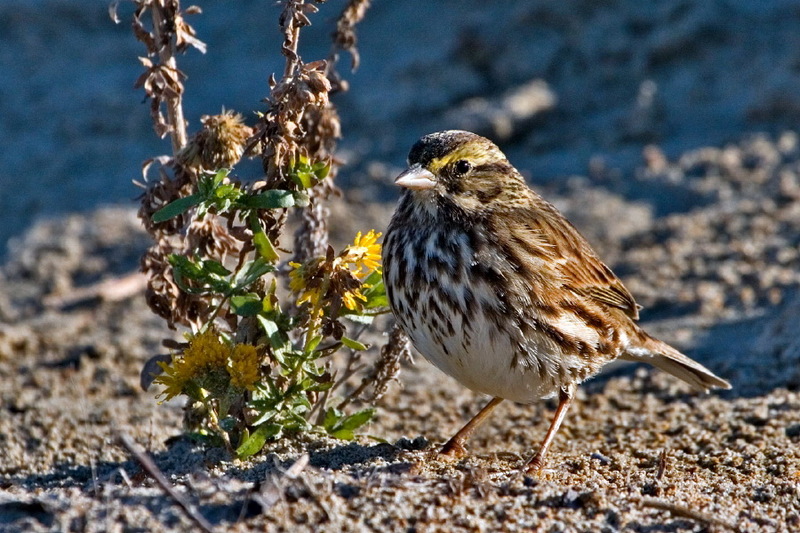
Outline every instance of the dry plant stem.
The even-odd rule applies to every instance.
[[[326,412],[326,405],[328,400],[333,392],[347,381],[351,377],[364,368],[364,364],[354,368],[352,366],[354,361],[358,355],[356,351],[351,349],[345,369],[339,378],[338,371],[334,373],[333,378],[334,383],[332,387],[324,392],[316,403],[309,412],[307,419],[311,419],[316,414],[316,424],[322,425]],[[355,396],[356,398],[365,387],[363,380],[361,386],[339,403],[337,407],[343,410]]]
[[[290,37],[286,39],[284,46],[290,53],[285,55],[287,58],[284,73],[284,78],[287,79],[294,74],[298,64],[298,58],[297,51],[300,27],[295,25],[289,32]],[[304,3],[301,1],[295,3],[299,4]]]
[[[219,417],[213,405],[212,405],[204,399],[203,403],[209,415],[209,420],[210,424],[214,430],[222,439],[228,452],[233,455],[235,452],[228,433],[222,429],[219,423]]]
[[[337,21],[337,29],[333,36],[334,44],[333,49],[329,57],[328,69],[332,69],[336,59],[336,53],[337,49],[343,50],[349,52],[352,58],[351,67],[354,72],[358,68],[360,61],[360,56],[356,46],[357,42],[355,30],[355,26],[362,21],[371,4],[371,0],[350,0]]]
[[[355,350],[350,350],[348,356],[347,361],[341,379],[337,379],[332,387],[328,392],[332,393],[341,385],[345,383],[348,379],[365,367],[361,365],[354,367],[354,365],[360,358],[360,353]],[[363,379],[360,385],[340,403],[339,408],[342,409],[361,394],[366,387],[368,381]],[[351,337],[357,341],[366,328],[364,325],[356,334]]]
[[[323,514],[324,516],[324,521],[330,521],[331,517],[331,512],[328,507],[318,495],[316,490],[311,485],[306,477],[300,478],[300,480],[310,497],[311,499]]]
[[[381,398],[385,392],[387,384],[395,378],[399,372],[401,358],[411,360],[409,348],[409,342],[405,334],[396,323],[390,330],[388,340],[381,349],[379,358],[370,374],[362,378],[361,384],[345,398],[341,405],[343,406],[360,397],[369,384],[373,386],[373,395],[366,401],[375,402]],[[353,373],[360,371],[362,367],[354,368]],[[354,360],[348,360],[348,369]],[[342,381],[349,379],[350,375],[346,375]],[[333,388],[337,387],[338,383]]]
[[[263,513],[267,513],[278,501],[282,499],[285,489],[284,479],[296,479],[308,465],[311,457],[307,454],[302,454],[289,468],[284,471],[276,464],[279,474],[274,474],[268,477],[267,482],[263,484],[260,492],[253,494],[252,499],[261,505]]]
[[[314,422],[317,425],[322,425],[325,418],[327,401],[330,397],[330,389],[323,392],[306,417],[307,420],[311,420],[316,414],[316,418]],[[334,374],[333,378],[336,383],[336,374]]]
[[[720,519],[710,514],[695,510],[685,506],[659,500],[655,499],[643,499],[639,501],[641,506],[667,511],[673,515],[709,524],[723,527],[738,532],[742,530],[736,525]]]
[[[321,183],[308,190],[310,205],[304,208],[301,214],[300,226],[295,234],[294,243],[294,256],[293,261],[301,263],[313,257],[324,255],[328,245],[328,227],[327,223],[328,213],[323,203],[327,198],[329,193],[325,183]]]
[[[358,387],[351,392],[338,406],[342,409],[355,399],[360,397],[361,395],[372,382],[370,379],[362,379],[362,380]],[[365,368],[365,365],[360,365],[354,368],[351,368],[351,364],[355,359],[350,358],[342,379],[338,380],[332,389],[336,388],[340,383],[344,383],[348,379]]]
[[[213,533],[213,526],[178,492],[174,489],[166,478],[151,459],[135,444],[131,437],[121,432],[118,436],[120,442],[123,446],[136,460],[149,476],[153,478],[166,495],[174,501],[194,524],[203,531],[209,533]]]
[[[659,455],[658,467],[656,475],[656,482],[660,482],[663,478],[665,474],[667,469],[668,463],[667,449],[663,448]]]
[[[156,0],[151,7],[153,23],[153,32],[159,47],[159,56],[161,63],[173,71],[177,71],[177,64],[175,58],[175,42],[172,34],[165,31],[165,2],[175,1],[175,12],[179,10],[178,0]],[[168,119],[171,127],[170,135],[172,144],[173,154],[177,154],[179,150],[185,146],[187,141],[186,123],[184,117],[182,106],[182,97],[179,93],[172,96],[166,97]]]
[[[284,0],[285,6],[280,20],[284,34],[284,42],[282,48],[282,52],[286,58],[286,62],[283,77],[285,81],[294,75],[298,66],[300,61],[298,53],[298,47],[300,27],[294,16],[295,12],[303,12],[302,6],[306,3],[305,0]]]
[[[325,406],[331,394],[337,389],[344,384],[354,375],[362,371],[367,365],[354,365],[361,357],[361,353],[355,350],[350,350],[344,370],[339,379],[338,374],[334,374],[334,383],[332,387],[324,392],[320,399],[313,407],[308,416],[308,419],[312,418],[317,412],[317,424],[322,424],[325,416]],[[337,407],[343,410],[349,403],[360,396],[369,384],[374,381],[367,379],[362,379],[361,384],[345,398],[341,402]],[[367,328],[366,324],[351,338],[358,340],[363,333]]]

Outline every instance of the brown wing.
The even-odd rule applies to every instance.
[[[540,252],[546,251],[548,263],[555,267],[554,277],[558,278],[560,285],[582,296],[621,310],[632,319],[637,320],[639,307],[632,296],[619,279],[599,258],[585,239],[572,224],[563,217],[552,205],[537,196],[532,206],[528,205],[522,209],[514,209],[514,214],[510,217],[511,233],[526,234],[528,239],[536,243]]]

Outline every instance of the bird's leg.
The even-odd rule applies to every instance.
[[[479,425],[485,420],[498,404],[502,402],[502,398],[495,397],[477,414],[450,439],[445,444],[439,452],[440,456],[455,458],[463,457],[466,453],[464,444]]]
[[[534,473],[538,471],[542,468],[546,454],[558,430],[564,419],[573,398],[575,387],[572,386],[566,389],[561,389],[559,396],[559,403],[552,422],[544,438],[538,451],[531,460],[527,462],[523,469],[526,473]]]

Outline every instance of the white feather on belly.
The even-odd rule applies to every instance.
[[[556,356],[557,347],[544,335],[531,335],[523,339],[521,332],[498,331],[489,321],[474,320],[465,324],[464,314],[452,311],[449,315],[452,327],[453,335],[431,327],[429,321],[423,321],[409,330],[413,332],[412,341],[417,350],[440,370],[453,377],[467,387],[478,392],[522,403],[529,403],[551,395],[559,389],[559,367],[572,365],[580,366],[579,358]],[[415,304],[424,306],[430,295],[426,291]]]

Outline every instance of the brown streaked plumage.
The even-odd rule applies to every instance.
[[[700,390],[730,387],[729,383],[666,344],[648,335],[636,323],[639,308],[625,286],[600,259],[576,229],[550,204],[532,190],[499,149],[487,139],[466,131],[445,131],[424,136],[410,149],[409,168],[395,180],[405,190],[387,231],[383,249],[383,274],[389,301],[397,321],[423,355],[435,365],[471,389],[493,396],[491,402],[443,447],[441,454],[463,456],[465,440],[503,399],[526,403],[558,393],[559,405],[553,421],[539,449],[525,467],[531,471],[539,469],[568,408],[576,386],[616,358],[649,363],[672,374]]]

